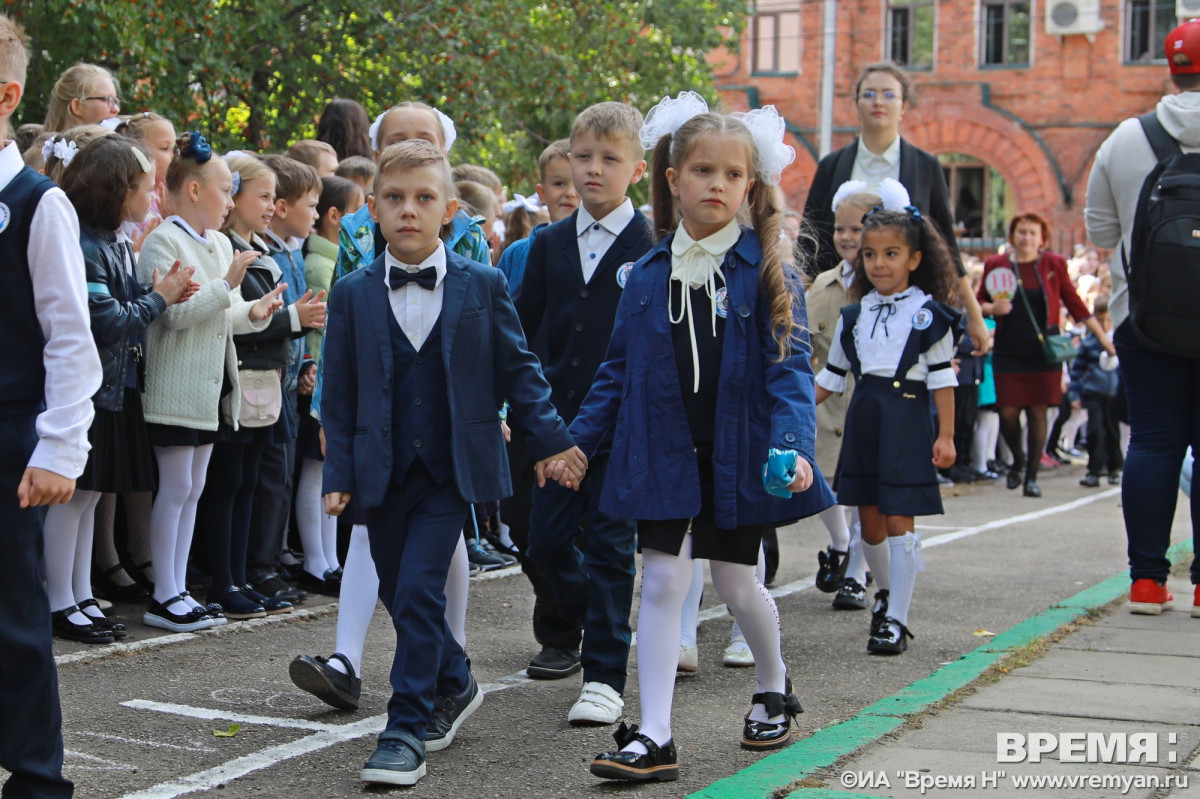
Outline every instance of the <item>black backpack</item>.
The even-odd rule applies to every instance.
[[[1138,118],[1158,161],[1143,183],[1136,210],[1130,252],[1122,252],[1129,289],[1131,327],[1140,342],[1149,349],[1189,357],[1200,357],[1200,153],[1183,153],[1178,143],[1164,128],[1153,111]]]

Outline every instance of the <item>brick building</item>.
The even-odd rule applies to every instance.
[[[1093,155],[1120,120],[1150,110],[1159,96],[1171,90],[1161,49],[1165,36],[1177,23],[1176,12],[1200,5],[1196,0],[837,0],[834,79],[833,148],[843,147],[855,137],[858,121],[853,94],[855,78],[865,64],[890,58],[910,69],[918,100],[901,121],[901,133],[907,140],[939,156],[945,168],[957,225],[967,247],[993,247],[1012,212],[1035,211],[1047,217],[1054,231],[1050,247],[1061,252],[1085,238],[1082,214]],[[773,103],[787,119],[798,158],[783,180],[791,205],[801,208],[818,159],[823,43],[823,0],[758,0],[737,54],[716,55],[717,83],[728,106],[739,110]],[[1057,29],[1093,31],[1055,35]]]

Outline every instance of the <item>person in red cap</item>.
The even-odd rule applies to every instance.
[[[1148,346],[1135,335],[1131,319],[1126,267],[1142,186],[1161,161],[1155,153],[1200,153],[1200,20],[1190,20],[1167,34],[1164,49],[1171,79],[1179,93],[1164,95],[1153,113],[1124,120],[1102,145],[1096,157],[1089,180],[1085,216],[1089,237],[1098,247],[1120,247],[1121,257],[1113,258],[1110,313],[1115,332],[1114,339],[1127,392],[1131,437],[1122,484],[1122,496],[1132,583],[1130,605],[1132,613],[1157,615],[1170,606],[1173,597],[1165,585],[1171,565],[1167,557],[1182,465],[1188,445],[1200,452],[1200,358],[1183,356]],[[1191,616],[1200,618],[1200,562],[1192,561],[1191,582],[1196,586]],[[1193,496],[1191,511],[1194,543],[1200,545],[1200,511]],[[1194,268],[1184,258],[1168,266],[1156,262],[1153,268]],[[1133,261],[1140,270],[1146,265]]]

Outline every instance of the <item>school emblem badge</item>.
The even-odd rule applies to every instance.
[[[722,318],[726,318],[728,314],[729,304],[726,287],[722,287],[716,290],[714,298],[714,303],[717,315]]]
[[[928,309],[922,308],[915,313],[912,318],[912,328],[918,330],[925,330],[931,326],[933,319],[933,314]]]
[[[623,290],[625,287],[635,262],[626,262],[618,268],[616,275],[616,279],[618,286]]]
[[[9,208],[5,203],[0,203],[0,233],[2,233],[6,230],[10,223],[11,217],[11,213]]]

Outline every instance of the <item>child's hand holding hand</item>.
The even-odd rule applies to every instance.
[[[548,457],[538,462],[535,467],[539,488],[545,486],[547,480],[554,480],[564,487],[572,488],[578,490],[587,470],[587,459],[582,451],[576,446],[568,450]]]
[[[268,318],[279,309],[283,307],[283,302],[280,296],[287,287],[287,283],[281,283],[271,291],[258,300],[251,309],[250,314],[251,321],[262,321]]]
[[[340,516],[345,509],[352,496],[349,492],[332,492],[323,495],[325,513],[332,516]]]
[[[326,304],[323,300],[326,292],[320,291],[314,298],[313,293],[310,289],[297,301],[295,305],[301,326],[305,328],[319,329],[324,327],[326,311]]]
[[[184,301],[195,292],[189,288],[195,284],[198,290],[198,285],[190,281],[196,269],[191,266],[184,267],[180,260],[176,260],[166,275],[160,278],[158,270],[153,270],[152,290],[163,298],[168,306]]]
[[[954,464],[956,460],[956,452],[952,436],[941,436],[940,434],[934,443],[933,452],[933,462],[936,467],[941,468],[948,468]]]
[[[253,250],[248,250],[236,253],[230,268],[225,275],[225,279],[228,283],[231,289],[239,286],[245,275],[246,270],[251,263],[262,254]]]

